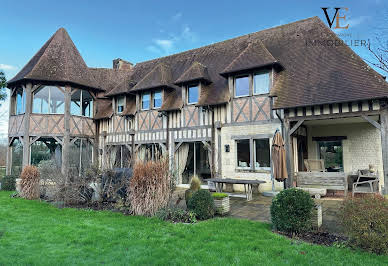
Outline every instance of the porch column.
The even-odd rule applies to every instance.
[[[69,171],[70,161],[69,163],[70,152],[69,148],[70,142],[70,120],[71,116],[70,113],[71,91],[71,87],[67,85],[66,87],[65,85],[65,97],[64,124],[64,133],[62,151],[62,174],[67,178]]]
[[[23,144],[23,161],[22,166],[23,168],[28,165],[30,164],[30,139],[29,134],[30,120],[30,116],[32,109],[32,85],[33,84],[29,83],[24,87],[25,93],[25,106],[24,123]]]
[[[386,102],[384,105],[381,105],[380,119],[381,127],[381,141],[382,153],[383,169],[384,175],[383,194],[386,195],[388,194],[388,106]]]
[[[286,187],[289,188],[293,187],[294,176],[293,161],[293,155],[291,142],[290,127],[290,121],[284,119],[284,133],[283,137],[285,142],[286,158],[286,160],[288,176],[286,183]]]
[[[9,138],[8,137],[7,144],[7,155],[6,159],[7,157],[6,164],[6,175],[10,175],[11,174],[12,160],[12,148],[10,144]]]

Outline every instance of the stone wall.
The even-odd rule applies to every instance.
[[[359,123],[327,125],[307,126],[308,138],[308,157],[312,159],[319,159],[318,146],[318,142],[312,141],[312,137],[335,136],[345,136],[348,138],[342,142],[343,146],[343,156],[344,172],[349,173],[356,173],[358,169],[368,169],[370,163],[371,164],[375,165],[379,172],[380,180],[380,186],[384,185],[383,178],[383,165],[382,160],[381,139],[379,130],[367,122],[361,122]]]

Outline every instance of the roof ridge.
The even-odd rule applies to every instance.
[[[180,52],[165,56],[159,57],[152,59],[139,62],[135,64],[135,66],[139,64],[149,63],[150,62],[155,61],[174,56],[187,53],[190,52],[201,49],[214,46],[219,44],[238,39],[245,37],[249,37],[250,35],[255,34],[262,32],[268,31],[269,30],[273,30],[279,28],[281,28],[295,24],[300,23],[311,20],[316,20],[317,18],[320,22],[320,20],[318,16],[315,16],[307,18],[300,20],[294,21],[289,23],[261,30],[237,36],[232,38],[217,42],[205,45],[200,47],[194,48]]]

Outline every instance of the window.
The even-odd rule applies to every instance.
[[[248,76],[245,76],[241,77],[235,78],[235,96],[238,97],[245,96],[249,96],[249,78]]]
[[[263,72],[255,74],[253,78],[254,88],[254,94],[264,94],[269,93],[270,87],[270,77],[269,72],[265,71],[267,72]]]
[[[142,110],[148,110],[150,107],[150,93],[144,93],[142,96],[142,102],[141,106]]]
[[[339,141],[318,141],[319,150],[321,159],[324,159],[324,165],[327,171],[330,172],[343,172],[343,154],[342,141],[338,140]]]
[[[236,140],[237,156],[237,166],[239,169],[254,170],[270,170],[270,146],[268,137],[263,139],[246,139]],[[253,155],[253,158],[250,157]]]
[[[33,102],[32,111],[33,113],[50,114],[64,114],[64,94],[62,90],[57,87],[53,86],[43,86],[35,91],[33,94]]]
[[[16,94],[16,108],[14,109],[16,114],[21,114],[25,113],[25,104],[26,106],[25,99],[25,93],[23,89],[17,89]]]
[[[190,86],[189,88],[188,86],[188,91],[187,96],[188,94],[187,100],[188,98],[187,103],[190,104],[194,104],[198,102],[199,94],[199,90],[198,86]]]
[[[76,89],[72,94],[71,96],[71,100],[70,111],[72,115],[78,115],[82,116],[93,117],[93,98],[89,91]]]
[[[237,157],[238,167],[241,168],[248,168],[248,170],[251,166],[250,161],[250,141],[249,139],[245,139],[243,140],[238,140],[236,141],[237,145]]]
[[[158,91],[153,92],[153,108],[160,108],[162,105],[162,93],[160,90]]]
[[[116,101],[117,109],[117,113],[122,113],[124,110],[124,104],[125,100],[124,96],[119,96]]]
[[[255,141],[254,139],[255,151],[255,169],[266,168],[270,168],[270,150],[269,139],[256,139]]]

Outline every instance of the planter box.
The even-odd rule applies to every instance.
[[[312,218],[312,225],[314,229],[319,229],[321,227],[322,223],[322,205],[320,204],[316,204],[313,209]]]
[[[225,215],[225,214],[229,213],[230,209],[230,207],[229,196],[226,197],[221,199],[214,199],[215,206],[216,208],[216,213],[221,215]]]

